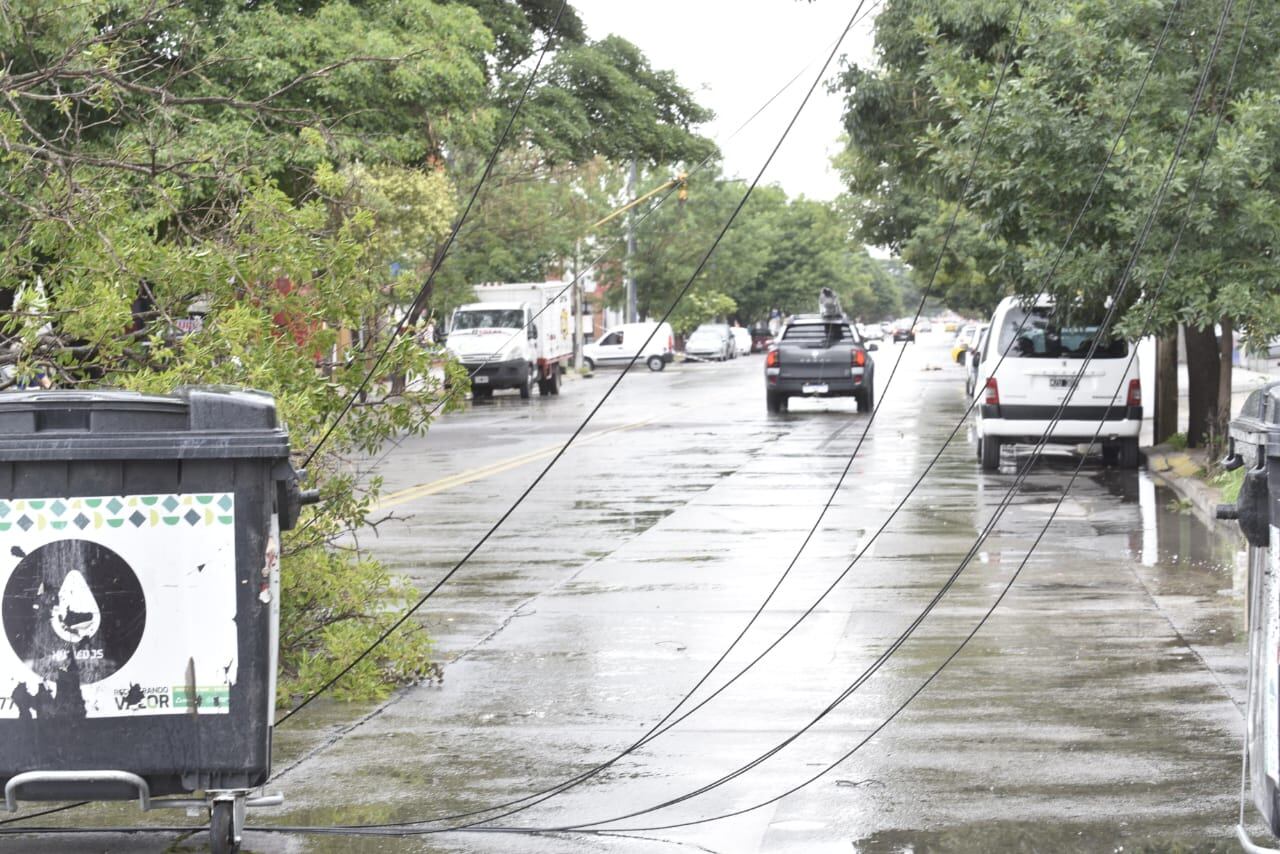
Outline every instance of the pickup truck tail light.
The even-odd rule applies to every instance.
[[[1136,407],[1142,405],[1141,385],[1140,380],[1135,378],[1129,382],[1126,404],[1129,407]]]
[[[864,350],[856,348],[851,351],[851,365],[854,367],[864,367],[866,363],[866,354]]]
[[[770,349],[766,356],[766,367],[773,368],[779,366],[779,351],[776,349]]]
[[[986,380],[984,404],[998,406],[1000,403],[998,385],[995,377],[990,377]]]

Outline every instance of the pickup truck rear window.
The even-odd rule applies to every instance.
[[[860,342],[848,324],[810,324],[795,324],[787,327],[782,336],[783,343],[812,348],[829,348],[840,344],[851,345]]]

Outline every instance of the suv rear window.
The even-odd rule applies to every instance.
[[[1006,315],[1000,330],[999,349],[1010,357],[1041,358],[1085,358],[1099,330],[1099,325],[1059,326],[1053,317],[1053,309],[1048,307],[1035,307],[1028,312],[1018,308],[1011,309]],[[1101,359],[1122,358],[1129,354],[1126,340],[1104,337],[1092,357]]]
[[[828,323],[791,324],[783,331],[782,340],[787,343],[812,348],[827,348],[841,344],[855,344],[860,342],[848,324]]]

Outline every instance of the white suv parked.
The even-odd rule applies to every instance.
[[[1036,443],[1045,434],[1081,368],[1098,330],[1098,325],[1059,326],[1051,299],[1042,298],[1028,309],[1018,297],[1007,297],[996,307],[978,365],[975,392],[980,397],[976,425],[979,457],[985,470],[997,470],[1003,444]],[[1122,339],[1104,339],[1098,347],[1047,441],[1059,444],[1078,444],[1091,442],[1100,422],[1104,424],[1098,435],[1107,463],[1125,468],[1138,467],[1138,439],[1143,417],[1137,358],[1130,360],[1129,344]]]

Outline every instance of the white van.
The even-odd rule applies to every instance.
[[[674,359],[674,333],[669,323],[644,322],[624,324],[608,329],[597,341],[583,344],[583,361],[586,368],[591,371],[597,366],[617,365],[625,366],[637,353],[641,353],[638,361],[644,362],[651,371],[662,371],[666,365]]]
[[[1029,308],[1017,297],[1005,297],[994,312],[986,342],[978,355],[977,378],[974,390],[979,398],[976,425],[979,457],[985,470],[997,470],[1003,444],[1036,443],[1045,434],[1081,368],[1098,330],[1098,325],[1059,326],[1051,299],[1042,298]],[[1100,422],[1104,425],[1098,435],[1107,463],[1125,468],[1138,467],[1138,439],[1143,417],[1138,361],[1130,358],[1130,345],[1122,339],[1107,338],[1099,345],[1047,441],[1059,444],[1079,444],[1091,442]]]

